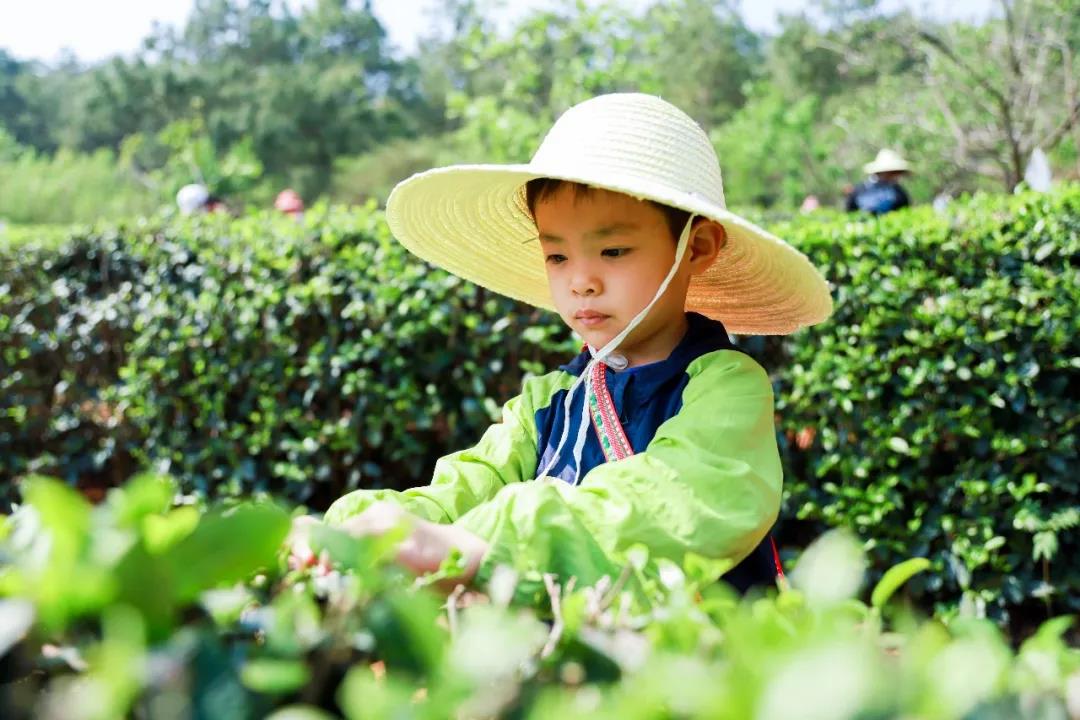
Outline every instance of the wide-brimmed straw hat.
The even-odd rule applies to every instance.
[[[863,166],[863,169],[866,174],[877,174],[885,172],[910,172],[910,164],[898,153],[890,149],[881,149],[873,161]]]
[[[715,151],[704,131],[687,115],[666,101],[644,94],[611,94],[596,97],[570,108],[556,122],[529,163],[508,165],[458,165],[421,172],[398,184],[388,200],[386,214],[391,231],[415,255],[454,274],[499,293],[538,307],[554,310],[535,223],[526,203],[524,184],[535,178],[554,178],[589,185],[660,203],[720,222],[726,228],[728,240],[710,270],[692,278],[685,307],[722,321],[730,332],[741,334],[783,334],[824,320],[831,313],[831,299],[826,282],[803,254],[754,224],[726,209],[720,168]]]

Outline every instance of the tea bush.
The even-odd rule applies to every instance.
[[[866,539],[873,566],[884,567],[910,555],[930,557],[936,570],[915,580],[910,591],[919,595],[962,597],[1005,620],[1008,607],[1031,599],[1068,612],[1080,609],[1080,542],[1080,490],[1077,448],[1080,420],[1080,189],[1075,186],[1051,195],[1030,194],[1019,198],[985,196],[959,204],[943,217],[926,209],[858,220],[842,217],[826,223],[791,224],[776,229],[810,256],[834,284],[835,314],[825,325],[785,345],[785,367],[779,368],[778,415],[785,432],[787,469],[785,517],[809,522],[809,536],[826,526],[850,528]]]
[[[557,320],[486,292],[418,262],[388,236],[380,212],[315,209],[304,226],[270,216],[165,221],[161,219],[77,233],[60,246],[25,241],[0,251],[0,352],[8,370],[0,380],[6,416],[0,419],[0,481],[40,470],[99,488],[117,484],[142,465],[173,471],[190,489],[215,496],[267,490],[318,506],[357,486],[405,486],[420,483],[439,455],[475,441],[497,411],[497,402],[516,392],[523,367],[535,369],[567,348],[567,335]]]
[[[0,702],[8,719],[210,718],[482,718],[713,718],[719,720],[808,718],[1043,719],[1075,717],[1080,706],[1080,651],[1065,642],[1071,618],[1051,619],[1015,651],[990,621],[958,616],[945,623],[919,620],[888,602],[897,589],[926,565],[913,560],[887,573],[868,606],[851,598],[861,584],[864,564],[858,544],[843,534],[826,536],[806,550],[793,576],[795,589],[739,600],[704,562],[682,571],[671,565],[662,574],[663,582],[639,600],[610,583],[580,588],[551,581],[548,602],[536,608],[513,606],[513,571],[497,572],[483,594],[439,594],[431,590],[439,573],[413,580],[386,564],[394,546],[385,539],[356,539],[326,527],[316,531],[313,543],[333,560],[333,571],[286,570],[278,547],[289,527],[287,511],[265,501],[220,507],[173,506],[175,488],[168,478],[146,475],[110,492],[97,508],[61,482],[38,477],[25,481],[26,503],[0,527]]]
[[[402,487],[423,482],[437,456],[472,443],[503,400],[515,393],[523,371],[538,372],[573,352],[574,345],[556,318],[504,300],[415,260],[389,237],[379,211],[315,208],[303,225],[265,215],[177,220],[163,217],[75,230],[62,240],[22,236],[0,246],[0,484],[13,499],[18,477],[37,472],[58,475],[96,498],[145,466],[173,473],[187,491],[210,497],[267,492],[318,508],[353,487]],[[787,338],[741,338],[741,345],[774,373],[780,441],[786,469],[785,503],[778,535],[788,558],[828,527],[849,527],[865,540],[873,579],[908,556],[926,556],[933,567],[905,590],[926,607],[956,613],[960,602],[1027,632],[1039,617],[1080,609],[1080,567],[1075,562],[1080,511],[1076,440],[1080,403],[1077,306],[1080,188],[1068,185],[1052,194],[967,198],[940,216],[922,208],[872,219],[824,213],[773,227],[811,257],[833,284],[837,310],[829,322]]]

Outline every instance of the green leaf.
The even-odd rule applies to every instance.
[[[730,559],[717,559],[709,558],[693,552],[689,552],[684,555],[683,566],[688,582],[699,588],[712,584],[732,568],[733,564]]]
[[[877,584],[871,594],[871,606],[877,609],[881,610],[896,591],[913,576],[928,569],[931,564],[927,558],[911,558],[889,569]]]
[[[907,441],[900,437],[893,436],[889,438],[888,443],[889,448],[898,453],[903,454],[910,454],[910,447]]]
[[[442,613],[440,604],[425,592],[404,593],[395,591],[373,603],[367,610],[365,621],[376,640],[377,650],[389,667],[394,667],[415,673],[428,673],[434,671],[444,654],[447,642],[446,634],[438,628],[436,620]]]
[[[172,477],[145,473],[136,476],[127,482],[123,487],[110,490],[107,497],[107,502],[118,525],[126,527],[137,528],[145,517],[162,514],[171,507],[176,491],[176,484]]]
[[[23,481],[23,493],[25,502],[33,507],[39,515],[43,527],[53,532],[53,557],[74,553],[74,548],[81,544],[89,528],[90,520],[90,505],[78,492],[56,479],[40,476],[33,476]]]
[[[839,603],[854,596],[862,585],[865,572],[865,556],[856,538],[848,531],[832,530],[816,540],[804,551],[791,575],[791,580],[794,587],[803,593],[808,604],[815,607],[823,607]]]
[[[302,661],[263,658],[249,661],[241,668],[240,677],[243,684],[254,691],[270,694],[283,694],[292,692],[304,686],[310,680],[310,672],[308,668]]]
[[[193,600],[204,590],[245,579],[261,568],[273,565],[290,528],[288,513],[275,505],[267,503],[254,504],[246,503],[224,510],[212,511],[203,517],[198,526],[192,533],[167,550],[161,557],[169,566],[176,581],[176,597],[182,603]]]
[[[250,605],[255,599],[253,593],[241,584],[234,587],[210,590],[203,592],[200,597],[200,603],[218,626],[224,628],[230,626],[239,620],[244,609]]]
[[[160,554],[168,549],[185,537],[191,534],[199,524],[200,514],[194,506],[183,506],[173,510],[164,516],[158,515],[148,515],[142,518],[143,539],[147,549],[152,554]]]
[[[348,720],[411,720],[422,716],[421,711],[412,700],[415,691],[413,687],[399,679],[392,673],[380,680],[374,676],[372,670],[363,665],[355,665],[346,675],[339,687],[336,698],[338,703]]]

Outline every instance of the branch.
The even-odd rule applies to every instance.
[[[1011,175],[1022,176],[1023,161],[1012,115],[1012,107],[1007,97],[984,76],[955,54],[945,42],[928,31],[919,29],[918,34],[923,40],[934,47],[945,57],[971,76],[996,102],[1000,111],[1001,117],[1009,147],[1010,158],[1012,166]]]
[[[961,95],[965,102],[972,105],[984,114],[996,117],[1000,112],[1001,106],[994,97],[990,97],[991,93],[980,92],[982,78],[963,77],[961,81],[971,81],[975,83],[965,82],[959,90],[955,87],[959,84],[954,75],[950,77],[948,71],[936,67],[932,62],[928,62],[926,73],[934,77],[952,90],[952,95]],[[939,58],[931,58],[943,65],[944,61]],[[969,71],[962,69],[962,73]]]
[[[1043,42],[1039,43],[1036,57],[1033,63],[1034,68],[1031,72],[1022,74],[1017,90],[1018,97],[1022,95],[1027,97],[1018,105],[1023,115],[1019,123],[1025,130],[1026,135],[1034,136],[1040,120],[1039,106],[1042,98],[1042,91],[1046,84],[1046,68],[1050,53],[1054,45],[1053,41],[1048,38]]]
[[[928,31],[924,30],[918,30],[919,37],[939,51],[945,57],[966,73],[976,80],[977,84],[989,93],[1001,107],[1008,108],[1007,98],[984,76],[955,54],[945,42]]]
[[[1063,60],[1064,82],[1066,97],[1066,102],[1071,103],[1076,107],[1080,107],[1080,103],[1077,96],[1077,88],[1073,71],[1073,58],[1072,51],[1067,42],[1064,42],[1062,47],[1063,53]],[[1076,140],[1077,148],[1080,149],[1080,125],[1073,125],[1076,132]],[[1080,176],[1080,156],[1077,157],[1077,168],[1078,176]]]
[[[1004,15],[1006,30],[1006,36],[1005,41],[1010,67],[1017,78],[1022,77],[1022,71],[1017,51],[1014,42],[1016,35],[1015,19],[1013,15],[1011,2],[1007,0],[1000,1]]]
[[[452,638],[456,636],[458,627],[457,618],[458,602],[461,597],[466,591],[466,587],[462,584],[458,584],[447,598],[447,606],[449,631]]]
[[[932,95],[941,112],[944,117],[961,152],[966,152],[966,137],[963,130],[951,109],[944,95],[941,90],[940,84],[928,76],[926,80]]]
[[[1074,102],[1071,110],[1067,116],[1059,126],[1048,134],[1037,146],[1042,148],[1046,151],[1051,151],[1062,140],[1065,135],[1080,119],[1080,100]]]
[[[628,563],[623,569],[619,577],[611,588],[601,601],[600,606],[600,612],[606,610],[622,590],[629,578],[633,568],[632,564]]]
[[[555,650],[564,628],[564,623],[561,611],[561,587],[553,581],[555,576],[546,572],[543,576],[544,584],[550,599],[554,621],[546,643],[541,652],[540,657],[544,659],[550,656]]]

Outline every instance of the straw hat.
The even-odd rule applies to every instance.
[[[729,238],[711,269],[691,280],[686,307],[723,322],[730,332],[741,334],[785,334],[826,319],[832,310],[827,283],[802,253],[750,222],[726,209],[719,163],[710,139],[690,117],[666,101],[645,94],[613,94],[596,97],[572,107],[557,120],[529,163],[512,165],[459,165],[422,172],[398,184],[388,200],[386,214],[391,231],[412,253],[454,274],[499,293],[538,307],[554,310],[535,224],[526,205],[524,183],[536,178],[554,178],[581,183],[668,205],[721,222]]]
[[[881,149],[873,161],[863,166],[863,169],[866,174],[876,174],[886,172],[906,172],[910,171],[910,167],[907,161],[898,153],[890,149]]]
[[[200,184],[189,184],[182,187],[177,193],[176,200],[178,207],[182,214],[191,214],[201,209],[206,205],[210,198],[210,194],[207,188]]]

